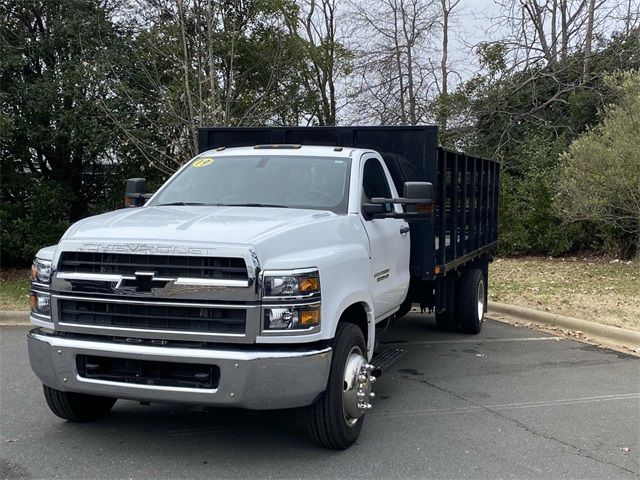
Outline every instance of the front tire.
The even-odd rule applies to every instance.
[[[348,323],[339,323],[333,342],[333,354],[327,388],[310,408],[309,415],[309,428],[312,439],[319,445],[326,448],[339,449],[346,449],[354,443],[360,433],[364,419],[364,411],[361,411],[358,404],[362,400],[354,400],[357,393],[353,382],[357,382],[358,374],[363,374],[367,377],[365,391],[358,387],[357,392],[373,396],[370,392],[370,376],[366,359],[366,346],[362,332],[358,326]],[[368,397],[364,402],[368,404]]]
[[[482,270],[478,268],[471,268],[463,273],[460,285],[460,293],[459,308],[461,325],[464,332],[472,334],[479,334],[484,323],[484,312],[486,300],[486,281]]]
[[[107,416],[118,399],[78,393],[60,391],[47,386],[43,384],[43,390],[46,401],[51,411],[60,418],[73,422],[86,422]]]

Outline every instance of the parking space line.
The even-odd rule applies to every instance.
[[[528,341],[557,341],[564,340],[567,338],[561,337],[550,336],[548,337],[526,337],[504,338],[476,339],[470,339],[466,338],[462,339],[435,340],[431,341],[418,341],[414,342],[408,341],[398,341],[380,342],[380,345],[389,346],[416,345],[445,344],[470,343],[478,344],[487,343],[517,342]]]
[[[632,400],[636,400],[640,399],[640,391],[634,393],[597,396],[542,401],[487,405],[477,405],[457,408],[425,409],[404,412],[384,413],[370,413],[367,417],[389,417],[387,418],[410,416],[443,415],[449,414],[470,413],[481,411],[492,410],[498,411],[503,410],[535,408],[571,405],[613,401]]]

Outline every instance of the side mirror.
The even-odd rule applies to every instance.
[[[144,205],[147,198],[146,191],[146,178],[131,178],[126,180],[125,197],[124,202],[126,207],[138,207]]]
[[[432,183],[428,182],[405,182],[404,187],[404,197],[408,199],[426,199],[433,202],[433,187]]]
[[[404,198],[413,202],[401,202],[406,204],[407,208],[407,213],[422,214],[429,214],[433,213],[433,198],[434,200],[433,184],[429,182],[405,182],[404,187]]]

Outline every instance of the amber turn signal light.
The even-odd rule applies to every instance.
[[[299,316],[299,324],[305,326],[316,326],[320,324],[320,309],[315,309],[313,310],[308,310],[300,311]]]
[[[305,278],[300,279],[299,284],[299,292],[310,292],[319,290],[319,282],[317,277],[311,277]]]
[[[415,206],[417,214],[418,213],[433,213],[433,204],[419,204]]]
[[[33,311],[37,310],[38,302],[37,296],[31,292],[29,301],[31,310]]]

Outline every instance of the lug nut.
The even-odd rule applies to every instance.
[[[374,399],[376,395],[375,394],[374,392],[370,392],[369,397],[372,399]]]
[[[357,393],[357,397],[360,398],[364,398],[366,396],[364,392],[360,391],[358,392]]]
[[[376,377],[372,376],[371,375],[369,379],[370,383],[375,383],[376,379]]]
[[[367,378],[366,375],[360,374],[358,376],[358,381],[361,382],[366,382]]]

